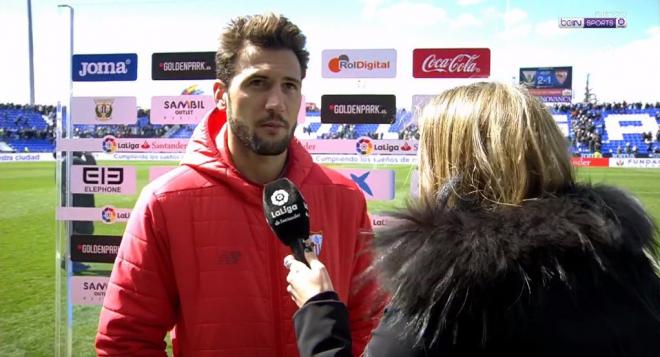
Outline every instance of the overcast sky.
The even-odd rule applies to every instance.
[[[308,76],[303,85],[303,94],[311,101],[320,102],[321,94],[396,94],[398,107],[409,107],[414,94],[433,94],[451,86],[467,83],[471,80],[417,79],[412,78],[412,49],[419,48],[487,47],[491,49],[491,80],[516,81],[519,67],[554,66],[574,66],[573,91],[582,100],[587,73],[591,73],[591,84],[600,101],[637,100],[653,102],[660,100],[660,60],[660,2],[656,0],[604,1],[553,0],[531,5],[531,1],[479,0],[428,1],[346,0],[324,1],[281,1],[123,0],[81,0],[67,2],[75,8],[75,53],[138,53],[138,81],[132,82],[74,83],[73,93],[77,96],[136,96],[141,107],[148,107],[152,95],[178,95],[185,87],[197,83],[207,94],[211,93],[212,81],[152,81],[150,69],[151,53],[159,52],[214,51],[221,28],[234,16],[271,11],[284,14],[299,25],[308,38],[308,48],[311,54]],[[67,101],[69,96],[68,41],[69,21],[68,10],[56,7],[65,0],[32,0],[33,14],[36,102],[46,104]],[[27,0],[0,0],[0,79],[0,102],[29,103]],[[397,77],[390,79],[321,79],[321,52],[325,49],[364,49],[393,48],[397,50]],[[598,17],[625,17],[629,26],[624,29],[559,29],[558,17]]]

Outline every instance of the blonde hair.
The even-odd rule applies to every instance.
[[[446,196],[448,205],[454,205],[457,199],[468,197],[475,198],[485,207],[494,207],[498,205],[519,205],[523,200],[558,191],[574,183],[574,174],[570,161],[567,141],[558,128],[553,118],[543,105],[524,89],[500,83],[480,82],[447,90],[429,102],[422,111],[420,122],[419,164],[420,174],[419,186],[421,199],[427,203],[436,202],[439,194]]]

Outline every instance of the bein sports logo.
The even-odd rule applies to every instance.
[[[372,153],[374,149],[374,146],[371,140],[367,138],[362,138],[357,141],[356,146],[356,151],[361,155],[368,155]]]
[[[114,208],[110,206],[107,206],[102,210],[101,214],[101,218],[104,223],[110,224],[114,223],[117,219],[117,212]]]
[[[102,143],[102,148],[104,152],[108,153],[112,153],[116,151],[118,147],[117,139],[112,136],[105,136]]]
[[[276,190],[271,196],[271,202],[276,205],[278,206],[282,206],[287,203],[289,198],[289,194],[284,190],[280,189],[281,190]]]

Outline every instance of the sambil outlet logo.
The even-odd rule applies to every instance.
[[[132,54],[103,54],[81,55],[74,55],[72,59],[73,65],[72,81],[133,81],[137,79],[137,54]]]
[[[362,155],[367,155],[371,154],[374,150],[374,146],[372,142],[369,138],[361,138],[357,141],[356,146],[356,152]]]
[[[102,148],[104,152],[109,153],[113,153],[117,150],[118,146],[117,139],[112,136],[105,136],[102,143]]]
[[[329,70],[335,73],[339,73],[343,70],[350,69],[362,69],[370,71],[377,69],[390,69],[390,61],[383,62],[376,60],[371,61],[367,61],[361,60],[351,61],[348,55],[343,54],[339,56],[334,58],[333,58],[328,62],[328,66]]]

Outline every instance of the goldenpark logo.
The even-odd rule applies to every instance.
[[[82,81],[135,81],[137,78],[137,54],[131,53],[126,54],[95,54],[73,55],[72,62],[72,80],[77,82]]]
[[[396,117],[396,97],[393,95],[323,95],[321,99],[321,123],[357,124],[359,123],[378,124],[392,124]]]
[[[216,79],[215,52],[181,52],[177,53],[152,53],[152,80],[183,80]]]
[[[392,78],[396,76],[396,50],[392,49],[366,49],[362,50],[324,50],[322,55],[323,59],[323,77],[328,78]]]

